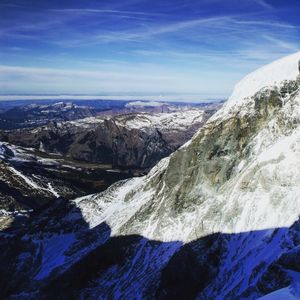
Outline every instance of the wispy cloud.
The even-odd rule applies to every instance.
[[[147,16],[164,15],[162,14],[156,13],[152,13],[137,11],[118,10],[108,9],[98,9],[82,8],[78,9],[72,8],[67,8],[63,9],[49,9],[49,11],[64,13],[69,13],[88,14],[92,13],[93,14],[119,14],[124,15],[122,14],[138,15]]]
[[[170,22],[158,25],[144,24],[141,26],[135,26],[138,28],[132,28],[129,30],[122,30],[118,31],[114,30],[103,30],[97,33],[93,33],[74,39],[65,39],[62,41],[52,41],[63,46],[70,47],[84,45],[92,45],[104,43],[133,42],[139,42],[160,36],[163,36],[167,38],[171,35],[184,33],[189,31],[189,35],[185,37],[192,39],[194,34],[197,36],[201,36],[215,39],[218,36],[226,34],[237,34],[235,33],[248,34],[254,32],[256,36],[259,33],[264,34],[277,28],[283,30],[298,30],[300,27],[291,24],[275,21],[265,21],[246,19],[244,20],[239,17],[227,15],[229,16],[221,16],[205,18],[200,18],[176,22]]]
[[[95,72],[91,71],[73,70],[67,70],[48,68],[39,68],[15,67],[0,65],[0,87],[2,93],[30,93],[30,91],[37,91],[40,93],[52,93],[55,86],[55,93],[102,94],[106,93],[122,95],[145,94],[184,94],[189,93],[197,94],[218,95],[224,97],[230,91],[226,86],[233,84],[231,75],[230,80],[226,79],[220,80],[225,77],[221,71],[219,74],[211,73],[206,73],[206,77],[201,73],[167,70],[168,69],[161,70],[149,67],[130,67],[123,71],[117,70],[112,72],[106,71]],[[213,79],[221,82],[218,88],[212,87],[208,84]]]
[[[188,30],[194,30],[195,34],[199,36],[202,34],[207,34],[207,30],[209,30],[208,34],[212,35],[212,29],[214,32],[212,38],[229,33],[243,33],[241,34],[251,33],[251,29],[255,34],[269,32],[265,30],[272,30],[275,28],[285,30],[298,30],[300,27],[290,24],[281,22],[269,21],[245,20],[232,16],[219,16],[217,17],[203,18],[177,22],[170,23],[153,26],[144,26],[139,29],[135,29],[127,31],[108,31],[92,35],[89,36],[91,43],[110,43],[123,41],[136,42],[158,36],[164,36],[184,32]],[[88,39],[84,39],[82,43],[89,43]],[[78,39],[77,44],[81,42]],[[190,32],[191,36],[194,33]]]
[[[126,74],[118,72],[100,71],[89,71],[64,69],[42,68],[20,67],[0,65],[0,70],[2,74],[0,75],[7,74],[5,75],[14,74],[18,74],[18,76],[36,75],[45,76],[71,77],[79,77],[83,78],[83,77],[96,79],[101,80],[109,78],[117,80],[121,80],[125,77],[129,80],[133,79],[136,80],[137,76],[133,73]],[[158,76],[156,75],[154,76],[146,74],[142,75],[142,77],[139,73],[138,77],[144,80],[150,80],[154,79],[161,80],[166,80],[171,79],[174,77],[170,74],[167,76],[162,75]]]
[[[246,73],[262,65],[299,49],[300,23],[297,18],[286,18],[288,7],[284,11],[269,0],[230,0],[226,1],[216,0],[188,1],[174,0],[170,6],[163,1],[133,0],[100,1],[95,4],[89,3],[89,7],[80,7],[78,2],[68,6],[63,0],[56,8],[54,3],[40,2],[38,8],[29,3],[25,8],[21,0],[15,0],[14,3],[4,2],[0,4],[2,10],[6,10],[0,23],[0,65],[0,90],[31,90],[48,92],[52,90],[85,92],[118,91],[170,91],[185,92],[189,91],[210,93],[214,90],[228,92],[233,84]]]
[[[272,36],[266,35],[262,36],[268,41],[269,41],[278,46],[284,49],[285,49],[293,51],[299,51],[300,48],[299,45],[279,39]]]
[[[273,8],[273,6],[271,4],[264,0],[254,0],[254,2],[255,2],[261,6],[269,10],[272,10]]]
[[[270,20],[263,21],[259,20],[234,20],[234,21],[236,24],[252,26],[263,27],[270,27],[286,29],[299,29],[300,27],[292,24],[281,22]]]
[[[226,69],[236,70],[240,72],[248,72],[257,68],[264,64],[268,63],[283,56],[287,55],[300,49],[297,45],[291,44],[281,41],[275,40],[277,41],[272,40],[272,43],[262,43],[258,45],[254,43],[248,43],[246,46],[239,49],[231,50],[230,52],[214,51],[209,50],[197,52],[176,51],[176,50],[157,51],[139,50],[135,51],[136,55],[145,56],[143,57],[159,58],[170,61],[174,61],[174,63],[181,63],[189,66],[210,68],[214,71],[216,65]]]

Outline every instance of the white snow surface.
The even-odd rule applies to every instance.
[[[125,105],[127,107],[141,106],[145,107],[143,106],[152,107],[157,107],[165,105],[167,103],[152,101],[133,101],[135,102],[130,102]]]
[[[137,114],[132,118],[128,118],[128,115],[118,117],[116,123],[120,126],[124,126],[129,129],[138,129],[157,128],[163,130],[182,130],[191,125],[202,122],[203,118],[204,111],[200,109],[190,109],[188,110],[182,110],[174,112],[168,113],[156,113],[152,114],[144,113]]]
[[[75,235],[72,233],[68,233],[70,234],[55,235],[46,240],[38,242],[41,249],[42,255],[43,253],[42,259],[42,263],[41,268],[35,278],[37,280],[41,280],[48,276],[51,272],[53,270],[57,267],[63,265],[65,261],[65,257],[64,252],[72,245],[75,240]]]
[[[55,190],[50,182],[48,184],[49,190],[55,197],[59,198],[60,196]]]
[[[228,101],[229,105],[236,105],[245,98],[253,96],[257,92],[263,88],[273,86],[277,86],[281,84],[284,80],[295,80],[299,74],[298,65],[300,58],[300,52],[291,55],[280,59],[267,65],[262,67],[243,78],[235,87],[233,92]]]
[[[259,298],[258,300],[299,300],[300,298],[300,291],[298,286],[298,290],[294,290],[296,289],[292,286],[288,286],[290,287],[283,288],[278,290]]]
[[[111,227],[111,236],[120,234],[120,228],[136,213],[141,209],[143,205],[152,200],[154,189],[144,189],[149,180],[154,177],[168,165],[169,158],[165,158],[157,164],[146,177],[135,178],[118,182],[113,185],[104,192],[99,194],[91,195],[79,198],[74,200],[75,204],[80,208],[83,216],[91,229],[104,222],[105,222]]]
[[[53,165],[60,164],[53,159],[46,159],[37,157],[32,153],[30,153],[21,147],[16,146],[5,142],[0,142],[0,162],[5,159],[5,151],[8,150],[12,152],[14,156],[6,159],[10,162],[15,162],[20,163],[33,161],[37,161],[44,164]],[[20,171],[12,164],[12,165],[7,166],[7,169],[13,177],[20,179],[22,183],[27,185],[30,189],[41,190],[45,191],[47,193],[51,193],[57,198],[61,197],[54,188],[51,183],[46,183],[48,184],[42,187],[41,182],[37,183],[34,179],[40,179],[36,176],[27,176]]]
[[[296,80],[299,75],[299,70],[300,52],[298,52],[280,59],[260,68],[244,77],[241,81],[236,84],[232,93],[232,94],[221,109],[210,119],[215,120],[225,118],[238,111],[244,111],[244,113],[249,113],[249,109],[248,105],[251,97],[264,88],[276,87],[280,87],[283,82],[288,80]]]
[[[34,189],[41,189],[41,187],[34,182],[34,181],[23,174],[19,171],[12,167],[9,167],[10,170],[16,175],[24,180],[26,184],[27,184]]]

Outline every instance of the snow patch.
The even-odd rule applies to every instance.
[[[48,183],[49,190],[55,197],[59,198],[60,196],[54,189],[52,185],[50,184],[52,183]]]
[[[273,292],[258,299],[259,300],[299,300],[300,298],[300,291],[296,291],[292,288],[294,287],[288,286],[290,287],[283,288]]]
[[[46,240],[40,241],[41,253],[43,254],[42,259],[41,268],[35,278],[37,280],[41,280],[45,278],[57,267],[63,265],[65,261],[65,257],[64,252],[72,245],[75,240],[75,236],[74,232],[69,234],[55,235]]]
[[[163,113],[149,114],[145,113],[137,115],[133,118],[129,118],[125,116],[124,118],[120,117],[115,122],[120,126],[124,126],[130,129],[138,129],[157,128],[161,130],[172,130],[176,131],[185,129],[185,127],[190,126],[194,124],[202,122],[203,120],[204,111],[200,109],[192,109],[186,110],[178,111],[170,113]]]
[[[125,105],[125,107],[132,107],[136,106],[149,107],[157,107],[162,106],[167,104],[165,103],[153,101],[136,101],[134,102],[130,102]]]
[[[39,186],[33,181],[19,171],[12,167],[9,167],[10,170],[15,174],[21,178],[30,186],[35,189],[41,189],[41,187]]]

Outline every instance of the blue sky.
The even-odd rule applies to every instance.
[[[0,94],[54,94],[141,95],[182,95],[193,94],[196,98],[225,97],[229,95],[235,83],[247,73],[273,60],[300,50],[300,1],[258,0],[150,0],[102,0],[98,1],[54,0],[49,1],[19,0],[0,0]]]

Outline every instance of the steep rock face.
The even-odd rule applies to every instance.
[[[242,81],[224,107],[186,144],[173,154],[156,165],[147,176],[116,183],[103,193],[76,199],[72,204],[60,204],[29,223],[25,240],[19,232],[18,246],[12,260],[8,245],[16,241],[15,237],[6,236],[1,242],[6,251],[2,256],[12,271],[23,270],[26,277],[16,276],[3,290],[8,295],[35,297],[40,296],[53,297],[53,291],[59,291],[60,297],[95,298],[114,298],[173,299],[177,297],[207,299],[255,299],[275,292],[299,296],[299,267],[297,261],[299,255],[300,235],[299,211],[300,191],[300,86],[298,75],[299,52],[253,73],[248,78],[260,78],[259,85],[244,93],[248,80]],[[52,257],[48,249],[55,249],[57,257]],[[282,78],[283,65],[288,76]],[[271,81],[265,71],[272,72]],[[80,281],[77,275],[84,273]],[[24,258],[24,251],[30,256]]]

